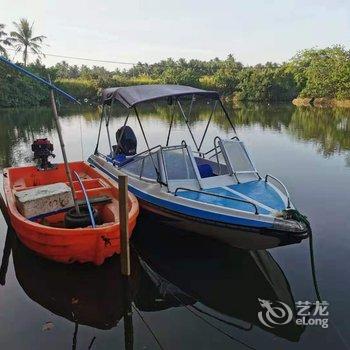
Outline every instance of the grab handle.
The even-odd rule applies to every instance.
[[[266,174],[265,178],[265,182],[268,182],[268,177],[272,178],[273,179],[279,183],[282,187],[287,197],[287,209],[290,209],[291,205],[290,204],[290,196],[288,191],[286,187],[280,180],[273,176],[269,174]]]

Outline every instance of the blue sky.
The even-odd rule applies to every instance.
[[[224,0],[208,1],[181,0],[175,1],[160,0],[146,1],[124,0],[82,1],[54,0],[0,0],[0,23],[6,23],[8,32],[12,27],[12,21],[25,17],[34,22],[36,34],[46,34],[48,46],[43,49],[48,53],[106,60],[136,62],[153,62],[169,57],[207,59],[216,57],[224,58],[230,53],[245,64],[263,63],[267,61],[281,62],[289,59],[299,50],[312,47],[323,47],[335,44],[340,44],[350,48],[350,1],[337,0],[329,1],[256,0],[246,1]],[[63,59],[48,57],[43,61],[48,64],[53,64]],[[66,59],[70,63],[82,64],[82,61]],[[100,64],[112,69],[115,64]]]

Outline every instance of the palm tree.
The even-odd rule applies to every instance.
[[[3,56],[7,57],[7,51],[5,47],[6,46],[11,46],[11,40],[8,36],[6,32],[4,30],[5,26],[4,24],[0,24],[0,54],[5,55]]]
[[[46,37],[41,35],[39,36],[33,37],[33,23],[31,26],[27,19],[23,18],[18,22],[20,23],[13,22],[14,26],[16,27],[17,31],[11,31],[11,38],[15,45],[16,52],[23,51],[23,61],[25,66],[27,65],[28,55],[28,50],[35,54],[39,56],[45,56],[41,51],[41,45],[43,41]]]

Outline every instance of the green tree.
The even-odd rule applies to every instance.
[[[16,51],[18,52],[22,51],[23,55],[23,62],[25,67],[27,65],[29,50],[40,58],[43,54],[41,51],[41,46],[43,41],[46,37],[42,35],[38,36],[33,36],[33,22],[31,26],[28,20],[23,18],[18,22],[20,23],[14,22],[13,23],[17,31],[11,31],[11,37],[15,47]]]
[[[237,90],[238,80],[238,74],[243,67],[241,63],[236,61],[234,57],[230,54],[224,62],[223,60],[214,75],[214,80],[217,87],[220,91],[224,92],[231,93],[231,94]]]
[[[297,87],[292,74],[288,71],[284,65],[281,66],[273,63],[267,63],[264,65],[257,65],[253,67],[247,67],[241,70],[238,76],[238,90],[237,97],[242,100],[257,101],[285,101],[290,100],[296,97],[298,93]]]
[[[7,57],[7,51],[6,46],[11,46],[11,38],[8,37],[8,34],[4,31],[5,27],[5,25],[4,24],[0,24],[0,54],[5,55],[3,56]]]
[[[323,49],[310,49],[302,51],[292,58],[288,65],[288,69],[294,76],[300,90],[301,97],[323,97],[343,99],[344,98],[350,98],[350,52],[341,46],[334,46]]]

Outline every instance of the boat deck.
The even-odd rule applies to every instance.
[[[205,203],[254,213],[256,208],[251,204],[239,201],[241,200],[250,202],[256,205],[259,214],[270,215],[283,210],[287,207],[286,206],[278,192],[268,183],[263,180],[255,180],[242,183],[221,187],[216,187],[204,190],[205,192],[209,192],[219,196],[213,196],[202,192],[200,193],[192,191],[184,191],[178,192],[178,196],[189,199]]]

